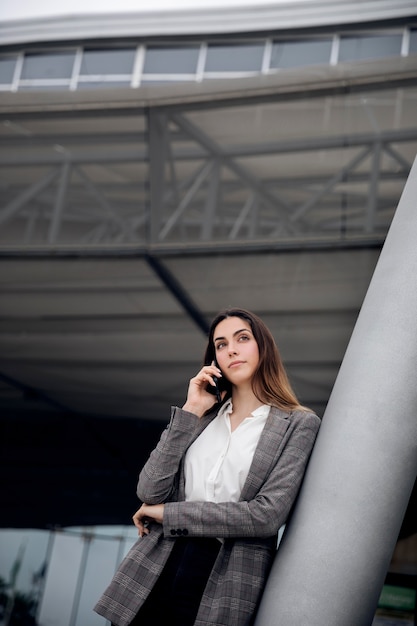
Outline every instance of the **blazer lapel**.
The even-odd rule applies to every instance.
[[[255,497],[265,479],[272,468],[275,464],[277,458],[280,454],[285,435],[289,425],[289,414],[275,407],[271,407],[270,412],[256,448],[246,481],[241,492],[240,500],[249,500]]]

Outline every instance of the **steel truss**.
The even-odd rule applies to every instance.
[[[93,110],[90,118],[92,129],[82,133],[77,126],[77,116],[72,113],[71,132],[60,130],[61,122],[67,123],[65,111],[61,117],[28,119],[8,122],[10,132],[0,137],[0,163],[5,174],[0,215],[0,248],[26,249],[33,246],[57,249],[69,246],[87,248],[114,246],[169,247],[229,245],[238,246],[300,243],[383,240],[393,215],[417,145],[417,126],[379,129],[375,123],[369,132],[317,133],[302,139],[289,139],[274,130],[269,138],[264,133],[258,140],[242,141],[245,129],[238,122],[225,141],[214,130],[217,120],[232,107],[237,117],[251,106],[255,117],[258,103],[248,104],[243,97],[238,104],[210,103],[193,111],[189,104],[182,110],[178,105],[132,110],[124,120],[129,128],[118,131],[96,121]],[[272,93],[262,104],[273,106],[278,97]],[[314,167],[318,155],[325,155],[323,168]],[[281,170],[283,159],[295,165]]]

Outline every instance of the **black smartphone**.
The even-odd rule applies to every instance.
[[[217,402],[220,403],[222,399],[221,396],[221,383],[222,379],[215,376],[213,376],[213,379],[215,383],[215,387],[210,384],[207,385],[207,391],[208,391],[214,395],[216,395]],[[214,361],[214,366],[219,367],[216,361]]]

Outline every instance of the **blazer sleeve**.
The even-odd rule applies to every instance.
[[[172,406],[171,411],[171,420],[163,432],[159,441],[139,475],[137,490],[137,495],[140,500],[148,504],[160,504],[166,502],[175,489],[181,461],[187,448],[195,437],[195,433],[200,424],[200,419],[194,414]]]
[[[247,501],[216,503],[210,502],[167,502],[164,507],[163,530],[165,536],[181,535],[230,538],[247,537],[272,537],[286,521],[299,490],[320,424],[319,417],[310,413],[304,413],[293,426],[291,434],[276,462],[254,499]]]

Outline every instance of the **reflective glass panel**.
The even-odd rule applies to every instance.
[[[22,71],[21,79],[40,79],[71,78],[75,54],[74,52],[64,52],[62,53],[30,53],[25,55]]]
[[[382,36],[348,37],[342,37],[340,42],[339,57],[339,62],[354,60],[381,58],[391,56],[399,56],[401,52],[402,35],[384,35]]]
[[[0,59],[0,84],[11,84],[13,80],[14,71],[16,62],[16,57],[4,57]]]
[[[417,29],[415,30],[411,30],[410,35],[409,53],[411,54],[413,53],[417,53]]]
[[[199,52],[199,47],[179,47],[175,48],[155,47],[147,47],[143,72],[145,74],[194,74],[196,71]]]
[[[122,49],[114,50],[110,49],[104,50],[84,50],[80,73],[82,75],[104,75],[131,74],[133,69],[134,59],[135,59],[136,49],[133,48],[129,49]]]
[[[317,64],[327,64],[330,60],[332,42],[329,38],[328,40],[300,41],[279,42],[273,44],[270,68],[282,68],[302,66]]]
[[[205,72],[228,72],[251,71],[260,71],[262,67],[262,62],[264,50],[264,44],[251,44],[249,45],[232,45],[228,46],[220,45],[212,45],[208,47]]]

